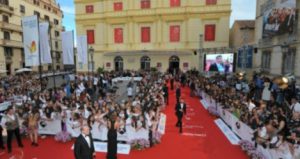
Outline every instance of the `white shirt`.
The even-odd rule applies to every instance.
[[[248,105],[248,108],[251,113],[252,111],[252,110],[257,106],[253,103],[251,101]]]
[[[300,113],[300,103],[299,102],[295,103],[295,104],[291,105],[291,109],[293,109],[293,112]],[[293,107],[295,107],[293,108]]]
[[[12,119],[12,121],[16,120],[14,115],[10,115],[6,114],[8,115],[2,117],[1,124],[2,127],[5,128],[6,128],[6,123],[7,121],[11,121]]]
[[[91,147],[91,144],[90,137],[87,135],[82,134],[82,135],[85,139],[88,144],[89,147]]]
[[[98,78],[96,77],[94,77],[93,84],[96,85],[98,84]]]

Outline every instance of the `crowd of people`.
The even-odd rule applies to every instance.
[[[209,98],[214,100],[218,103],[225,109],[229,111],[244,123],[248,125],[254,130],[253,139],[256,145],[258,144],[266,148],[274,149],[279,148],[283,145],[288,144],[289,149],[292,154],[299,148],[300,138],[300,104],[295,89],[295,83],[290,84],[288,88],[282,89],[276,81],[259,74],[254,74],[253,78],[248,81],[237,76],[222,75],[218,74],[210,77],[200,76],[196,73],[190,73],[187,78],[187,80],[191,88],[191,95],[202,95],[202,91],[206,93],[209,97]]]
[[[15,135],[17,139],[19,147],[23,147],[22,141],[20,135],[25,129],[32,142],[32,146],[38,146],[38,127],[46,121],[51,121],[59,119],[62,121],[62,132],[69,133],[66,127],[67,123],[71,123],[71,129],[81,128],[81,133],[93,129],[93,125],[98,125],[98,127],[105,131],[103,140],[108,143],[109,148],[108,157],[110,159],[116,158],[116,146],[117,142],[116,134],[124,134],[129,128],[134,131],[138,131],[142,130],[149,135],[149,146],[153,146],[155,142],[154,136],[159,136],[157,130],[160,114],[167,102],[165,93],[164,95],[166,85],[164,82],[163,74],[142,72],[127,71],[123,72],[107,72],[100,75],[92,75],[78,74],[75,81],[68,81],[59,87],[49,89],[41,89],[40,82],[29,74],[24,74],[16,76],[9,76],[1,79],[0,99],[0,103],[11,101],[13,105],[2,113],[1,127],[1,134],[4,127],[7,131],[7,146],[8,152],[12,151],[11,143],[12,136]],[[128,77],[132,78],[127,85],[127,97],[121,101],[117,101],[118,97],[116,93],[116,84],[112,80],[116,77]],[[0,148],[5,148],[1,136],[0,136]],[[141,77],[140,81],[134,81],[132,77]],[[47,80],[45,80],[45,86],[41,87],[46,88]]]

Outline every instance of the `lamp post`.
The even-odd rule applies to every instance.
[[[94,73],[94,59],[93,61],[94,53],[94,49],[91,45],[89,49],[89,53],[91,60],[91,71],[93,75]]]

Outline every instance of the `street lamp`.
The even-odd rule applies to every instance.
[[[89,49],[89,53],[91,60],[91,71],[93,75],[94,73],[94,59],[93,61],[94,53],[94,49],[91,45]]]

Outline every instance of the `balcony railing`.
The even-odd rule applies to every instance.
[[[12,24],[10,23],[0,22],[0,28],[7,29],[5,30],[10,30],[18,32],[22,32],[22,27],[18,25]]]
[[[14,8],[7,5],[1,4],[0,5],[0,12],[5,12],[6,13],[13,14],[14,12]]]
[[[9,40],[1,39],[0,42],[0,46],[4,46],[16,48],[23,48],[23,43],[19,41]]]

